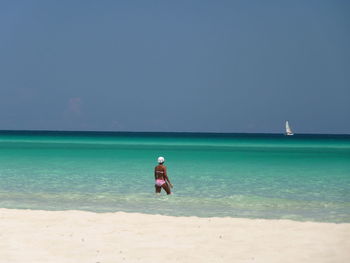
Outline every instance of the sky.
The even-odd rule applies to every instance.
[[[0,5],[0,130],[156,131],[161,132],[213,132],[282,133],[287,119],[295,133],[325,133],[350,134],[350,1],[324,0],[265,1],[255,0],[248,1],[200,0],[155,1],[119,0],[112,1],[42,0],[1,0]]]

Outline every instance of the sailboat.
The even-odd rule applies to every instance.
[[[291,129],[287,120],[285,125],[286,131],[286,135],[289,136],[294,135],[294,134]]]

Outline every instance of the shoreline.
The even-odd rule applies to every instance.
[[[4,262],[122,262],[181,262],[346,262],[350,257],[350,223],[303,222],[283,219],[254,219],[222,217],[182,217],[120,212],[98,213],[74,210],[56,211],[13,209],[0,208],[0,234],[3,241],[0,245],[0,253]]]
[[[133,215],[131,214],[150,216],[158,216],[174,218],[188,218],[209,219],[223,219],[244,220],[273,221],[287,221],[299,223],[309,223],[332,224],[346,224],[350,225],[350,221],[324,221],[313,219],[299,219],[295,217],[293,218],[283,217],[285,218],[275,217],[260,217],[256,216],[248,217],[244,217],[236,216],[238,217],[227,215],[215,216],[209,215],[209,216],[181,214],[178,215],[165,213],[160,213],[137,211],[126,211],[122,210],[118,211],[112,210],[113,211],[105,210],[98,211],[92,210],[79,209],[71,208],[54,210],[50,209],[40,208],[18,208],[0,207],[0,211],[5,210],[29,211],[46,212],[79,212],[97,214],[128,214]]]

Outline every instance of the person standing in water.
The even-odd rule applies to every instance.
[[[164,164],[165,160],[164,157],[159,157],[158,160],[158,164],[155,168],[154,172],[155,180],[155,189],[156,193],[160,193],[162,188],[165,190],[168,195],[171,194],[171,189],[173,186],[170,181],[167,175],[167,172],[166,167]]]

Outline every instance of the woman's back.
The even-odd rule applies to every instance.
[[[166,176],[167,176],[166,171],[166,167],[164,165],[160,164],[156,166],[155,169],[155,175],[156,179],[161,179],[165,180]]]

